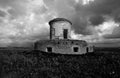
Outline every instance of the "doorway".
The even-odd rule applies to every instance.
[[[64,29],[63,31],[63,35],[64,39],[68,39],[68,29]]]

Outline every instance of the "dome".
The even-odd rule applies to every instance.
[[[72,23],[70,21],[64,18],[56,18],[54,19],[50,21],[49,20],[49,25],[51,25],[55,22],[62,21],[66,21],[70,23],[71,25]]]

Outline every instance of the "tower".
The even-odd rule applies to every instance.
[[[72,23],[68,20],[64,18],[56,18],[54,19],[49,22],[50,28],[50,39],[70,39],[71,29],[71,27]]]

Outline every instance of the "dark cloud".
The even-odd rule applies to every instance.
[[[43,0],[45,2],[38,2],[42,0],[0,0],[0,8],[5,9],[5,11],[9,14],[8,19],[4,19],[5,23],[6,21],[9,21],[7,25],[6,22],[5,24],[6,28],[4,28],[5,32],[4,32],[5,34],[1,34],[3,35],[7,35],[6,34],[6,32],[12,31],[11,32],[9,35],[12,37],[8,37],[8,39],[13,40],[19,40],[20,38],[20,41],[24,40],[21,36],[19,37],[15,37],[14,33],[19,33],[24,32],[22,33],[32,34],[32,36],[30,35],[25,36],[28,40],[43,39],[48,37],[48,32],[44,32],[46,33],[43,35],[41,33],[44,27],[48,28],[48,26],[46,26],[46,23],[50,21],[47,21],[54,18],[52,17],[61,17],[66,18],[72,22],[73,24],[72,29],[75,30],[75,33],[80,34],[84,35],[83,36],[88,35],[92,35],[96,32],[97,34],[97,30],[95,31],[94,28],[105,22],[106,22],[110,19],[106,19],[106,17],[109,17],[115,20],[112,20],[118,22],[120,21],[120,0],[94,0],[94,1],[89,3],[89,4],[84,5],[82,4],[82,0],[79,0],[78,4],[75,0]],[[110,35],[105,35],[104,38],[119,38],[120,36],[119,37],[120,28],[118,28],[114,30],[114,32]],[[2,11],[0,11],[0,16],[3,17],[7,14]],[[11,19],[10,19],[11,17],[15,19],[13,22]],[[31,31],[33,28],[34,32],[34,33]],[[16,22],[14,21],[19,22],[16,24],[14,23]],[[19,24],[23,26],[20,26],[17,24],[19,23]],[[11,29],[7,29],[9,26]],[[13,34],[13,37],[10,35]],[[37,29],[34,30],[34,27],[35,28]],[[4,24],[4,23],[2,24],[3,26]],[[18,26],[20,27],[16,28]],[[39,30],[39,31],[37,30],[38,28]],[[16,18],[19,17],[21,18]],[[22,32],[18,32],[19,31],[20,31]],[[91,26],[91,30],[90,28]],[[34,2],[31,2],[32,1]],[[24,28],[21,28],[22,27]],[[41,35],[38,35],[39,34]]]
[[[99,16],[96,15],[89,18],[89,20],[90,24],[96,26],[103,23],[105,20],[103,17],[104,16],[97,15]]]
[[[96,25],[94,26],[99,26],[99,24],[101,24],[106,21],[107,21],[105,17],[103,16],[111,17],[111,18],[119,20],[119,19],[116,18],[119,16],[120,16],[120,6],[119,8],[120,4],[120,0],[96,0],[92,2],[91,3],[86,5],[82,5],[81,3],[78,3],[75,5],[74,6],[76,14],[73,16],[72,17],[73,27],[77,33],[81,33],[85,35],[87,34],[91,34],[92,32],[93,31],[86,30],[87,26],[89,26],[88,22],[90,22],[93,26]]]
[[[74,28],[75,33],[86,35],[88,35],[92,34],[92,32],[88,30],[87,29],[88,21],[84,18],[83,18],[78,15],[79,16],[75,15],[77,16],[74,16],[71,20],[73,24],[72,25],[73,30]]]
[[[93,0],[95,1],[88,3],[90,4],[84,5],[82,4],[82,0],[79,0],[78,4],[77,2],[76,4],[75,0],[54,0],[48,1],[50,0],[44,0],[48,6],[54,9],[55,9],[58,14],[58,17],[63,17],[68,19],[71,20],[72,24],[73,22],[73,27],[72,27],[75,31],[76,33],[85,35],[89,35],[93,34],[93,31],[92,31],[86,28],[91,25],[90,24],[94,26],[98,26],[104,22],[107,21],[105,16],[110,17],[116,19],[116,17],[118,17],[120,13],[120,12],[119,8],[120,10],[119,4],[120,6],[120,0]]]
[[[120,16],[116,16],[118,17],[114,17],[115,22],[119,23],[120,21]]]
[[[85,10],[90,11],[96,14],[109,14],[114,13],[114,11],[118,10],[120,7],[119,8],[120,2],[120,0],[95,0],[94,2],[85,7]]]
[[[1,10],[0,11],[0,17],[5,17],[6,16],[6,12],[5,12]]]

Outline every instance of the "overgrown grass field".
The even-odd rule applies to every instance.
[[[32,51],[16,52],[10,51],[0,52],[0,78],[120,78],[120,54],[115,52],[111,53],[97,53],[97,52],[85,54],[83,55],[68,55],[54,54],[46,53],[39,51],[35,51],[36,50]]]

